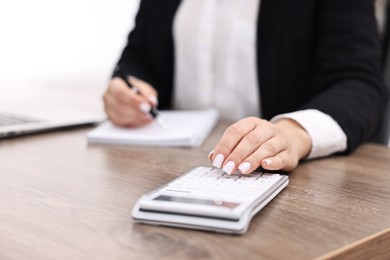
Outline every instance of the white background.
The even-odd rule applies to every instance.
[[[128,33],[134,24],[134,19],[140,0],[66,0],[61,1],[55,0],[18,0],[6,1],[0,1],[0,89],[9,87],[12,83],[21,81],[25,84],[50,84],[54,89],[57,83],[71,87],[79,86],[83,84],[94,85],[100,90],[106,86],[115,64],[126,42]]]

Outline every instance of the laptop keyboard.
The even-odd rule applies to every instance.
[[[0,113],[0,127],[3,126],[15,125],[19,124],[23,124],[40,122],[42,120],[40,120],[33,118],[22,116],[11,114],[6,114]]]

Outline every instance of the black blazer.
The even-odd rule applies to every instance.
[[[351,152],[360,143],[371,138],[378,131],[387,97],[387,92],[382,79],[380,62],[381,58],[381,47],[374,14],[373,0],[261,0],[257,31],[257,67],[263,118],[269,119],[278,114],[310,108],[317,109],[333,117],[346,133],[348,140],[347,152]],[[169,109],[172,102],[174,63],[174,51],[172,29],[172,21],[181,0],[141,0],[140,8],[137,15],[135,27],[129,36],[127,44],[118,63],[123,68],[130,74],[138,77],[152,84],[159,93],[160,108]]]

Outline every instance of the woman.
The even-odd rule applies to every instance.
[[[276,0],[233,0],[229,1],[207,0],[141,0],[134,30],[130,33],[127,45],[118,63],[132,77],[132,81],[147,98],[134,94],[115,74],[104,96],[105,109],[109,118],[117,125],[134,127],[146,124],[152,120],[148,114],[151,106],[157,105],[162,109],[199,109],[213,106],[220,110],[222,117],[237,121],[228,128],[209,156],[214,166],[231,173],[238,169],[246,175],[260,166],[270,170],[293,170],[302,158],[314,158],[336,153],[350,153],[362,142],[371,138],[379,128],[387,93],[381,78],[380,59],[380,43],[374,15],[373,0],[304,0],[300,1]]]

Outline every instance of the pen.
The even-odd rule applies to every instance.
[[[120,68],[118,65],[115,69],[115,70],[120,78],[124,80],[128,87],[133,90],[136,94],[141,95],[143,96],[142,92],[132,84],[128,81],[127,76]],[[159,113],[159,112],[155,106],[152,106],[150,111],[149,112],[149,113],[157,122],[163,129],[167,129],[168,127],[164,120],[161,117]]]

